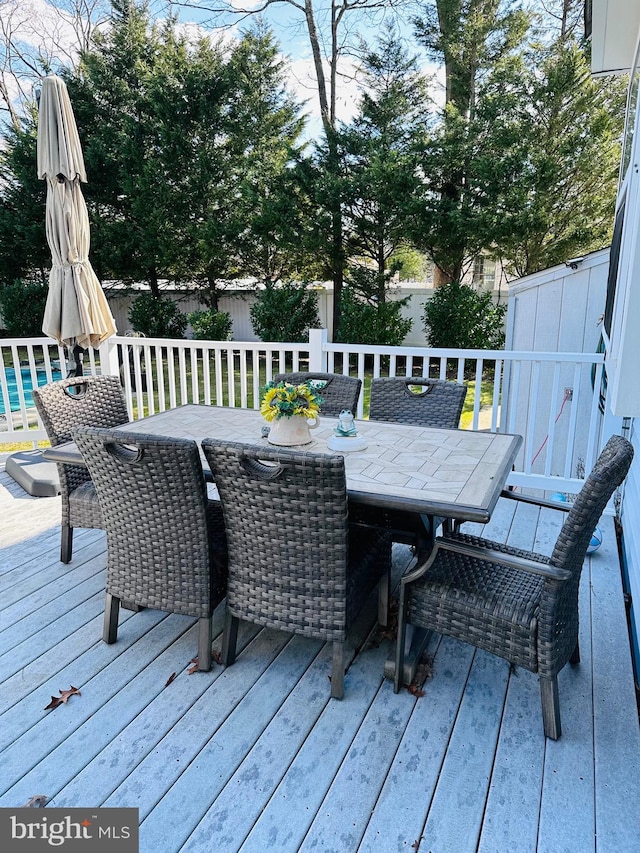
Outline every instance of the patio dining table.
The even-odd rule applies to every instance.
[[[321,418],[318,427],[311,432],[312,443],[290,449],[299,452],[326,452],[344,454],[348,496],[351,505],[374,507],[408,518],[406,531],[413,533],[417,559],[423,559],[431,548],[428,519],[448,519],[486,523],[490,518],[522,442],[522,437],[518,435],[462,430],[454,430],[363,420],[355,421],[358,433],[368,444],[363,450],[347,452],[329,450],[328,443],[337,425],[337,418]],[[138,432],[175,438],[191,438],[199,444],[206,437],[245,441],[249,444],[267,444],[268,438],[263,434],[266,423],[257,410],[192,404],[187,404],[133,421],[118,428],[122,432]],[[73,442],[46,449],[45,458],[60,463],[83,465],[82,456]],[[425,637],[409,638],[410,648],[406,655],[405,681],[411,681]],[[394,674],[391,659],[384,670],[388,678]],[[209,473],[203,456],[204,473]]]

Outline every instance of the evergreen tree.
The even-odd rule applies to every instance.
[[[413,197],[420,186],[417,151],[428,133],[428,101],[426,81],[419,70],[416,58],[409,55],[397,32],[390,26],[382,35],[375,50],[364,53],[362,72],[363,93],[359,113],[351,125],[340,136],[343,158],[344,179],[342,184],[343,218],[349,256],[358,258],[376,271],[376,297],[379,304],[384,304],[390,257],[406,242],[408,211],[407,200]]]
[[[227,92],[221,84],[222,51],[203,41],[192,52],[185,39],[177,36],[171,18],[162,28],[150,25],[148,7],[126,0],[114,0],[113,26],[96,38],[95,47],[84,55],[79,75],[67,80],[83,143],[89,181],[85,193],[92,220],[96,271],[103,277],[147,281],[157,297],[159,278],[182,278],[198,267],[198,259],[189,240],[188,225],[194,214],[195,192],[206,192],[214,181],[193,185],[203,159],[212,153],[204,140],[219,135],[221,107]]]
[[[234,96],[228,113],[230,151],[235,163],[234,173],[238,176],[235,194],[232,253],[242,274],[254,276],[264,282],[272,282],[298,274],[302,263],[304,220],[304,200],[292,169],[299,156],[298,141],[304,124],[299,105],[290,94],[286,84],[287,70],[271,33],[260,22],[253,30],[245,34],[234,51],[229,63],[228,71]]]
[[[514,97],[522,71],[521,50],[528,23],[526,15],[513,3],[506,0],[433,0],[414,21],[416,36],[434,60],[443,62],[446,76],[444,108],[431,140],[425,147],[422,162],[424,184],[422,196],[415,207],[414,242],[431,256],[436,266],[436,284],[460,279],[465,269],[483,248],[490,245],[497,204],[511,180],[508,162],[511,147],[515,142],[513,109],[520,107]]]
[[[46,239],[45,222],[46,182],[37,179],[36,152],[37,124],[36,119],[36,108],[34,103],[32,110],[15,126],[10,127],[5,131],[4,143],[0,148],[0,167],[3,177],[0,194],[0,286],[11,283],[24,277],[35,277],[42,282],[47,282],[47,272],[51,264],[51,256]]]
[[[434,0],[416,22],[416,34],[434,57],[443,59],[446,73],[446,102],[442,116],[422,157],[424,188],[415,210],[414,242],[431,256],[437,267],[436,284],[459,279],[480,251],[488,251],[509,262],[515,273],[522,276],[607,244],[613,217],[623,110],[623,86],[618,80],[592,80],[584,52],[577,39],[580,34],[573,0],[558,2],[555,40],[550,39],[549,17],[536,16],[534,29],[527,31],[527,17],[508,0]],[[544,31],[545,39],[527,48],[524,41],[525,34],[534,37]]]
[[[620,156],[620,140],[623,128],[625,93],[624,80],[592,78],[584,52],[573,39],[561,38],[549,47],[537,46],[527,62],[528,73],[524,79],[524,106],[519,124],[519,147],[513,181],[501,206],[503,214],[496,224],[495,240],[496,250],[510,264],[517,275],[523,276],[607,245],[611,238]]]

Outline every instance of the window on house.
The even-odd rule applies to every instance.
[[[472,284],[476,289],[485,291],[494,289],[496,265],[496,261],[483,256],[478,256],[474,261],[472,277]]]
[[[627,100],[625,128],[623,142],[623,152],[621,160],[620,179],[620,183],[623,183],[630,161],[634,133],[636,129],[638,96],[640,87],[640,63],[638,55],[636,55],[633,68],[631,69]]]
[[[603,320],[604,329],[608,337],[611,338],[611,328],[619,265],[623,221],[626,200],[626,196],[623,196],[616,213],[610,255],[605,308]]]

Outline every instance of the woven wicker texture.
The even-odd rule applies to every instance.
[[[536,629],[541,598],[544,582],[542,578],[493,563],[482,561],[455,552],[441,551],[426,577],[408,587],[407,621],[460,639],[499,655],[532,671],[537,671]],[[505,547],[501,544],[462,534],[455,534],[448,538],[487,548],[531,558],[530,552]]]
[[[544,679],[553,679],[576,651],[578,638],[578,589],[583,562],[592,533],[610,497],[627,474],[633,455],[632,445],[621,436],[613,436],[607,443],[569,512],[550,558],[463,534],[451,534],[445,541],[463,543],[570,571],[567,580],[551,579],[458,552],[439,549],[432,564],[423,575],[408,583],[403,592],[405,610],[401,617],[401,625],[406,622],[452,636],[493,653],[538,674]]]
[[[320,414],[327,416],[338,416],[344,409],[356,413],[362,383],[360,378],[328,373],[297,372],[279,374],[274,377],[274,381],[278,382],[283,381],[296,385],[310,380],[327,383],[319,391],[324,401],[320,407]]]
[[[343,641],[354,618],[375,586],[390,570],[391,550],[389,541],[383,533],[350,534],[347,516],[347,499],[343,457],[316,453],[302,453],[205,438],[203,448],[221,497],[228,539],[229,565],[227,608],[233,616],[266,626],[326,640]]]
[[[442,380],[418,378],[376,378],[372,380],[369,419],[383,421],[441,428],[457,429],[468,387],[459,383]],[[415,392],[411,387],[422,389]]]
[[[74,432],[74,438],[88,467],[102,507],[108,546],[106,591],[115,598],[154,609],[200,617],[210,617],[213,608],[224,597],[226,577],[226,548],[221,508],[219,502],[209,502],[197,442],[186,439],[166,439],[134,433],[83,427]]]
[[[110,428],[124,424],[129,420],[124,396],[118,378],[110,376],[93,377],[73,377],[33,389],[34,402],[52,446],[71,441],[74,428],[83,425]],[[99,504],[87,470],[79,466],[57,464],[61,488],[61,513],[62,535],[61,560],[68,563],[71,559],[73,527],[102,528],[103,522]]]

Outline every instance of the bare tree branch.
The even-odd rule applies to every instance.
[[[18,126],[28,103],[33,102],[34,90],[43,75],[59,66],[76,67],[81,50],[88,48],[95,29],[109,19],[109,0],[58,0],[57,5],[45,4],[38,5],[30,0],[0,0],[0,113],[7,113],[9,121],[14,127]]]
[[[311,52],[321,119],[326,134],[330,135],[335,128],[337,119],[336,110],[340,60],[354,49],[351,36],[357,35],[357,31],[345,34],[345,26],[348,13],[368,10],[381,12],[402,4],[403,0],[328,0],[324,4],[316,0],[261,0],[255,5],[238,6],[230,0],[210,0],[204,3],[195,3],[188,0],[179,0],[172,5],[183,8],[197,9],[200,14],[206,12],[212,14],[211,25],[221,26],[223,20],[231,16],[236,23],[254,15],[266,12],[273,6],[285,4],[297,10],[303,18]]]

